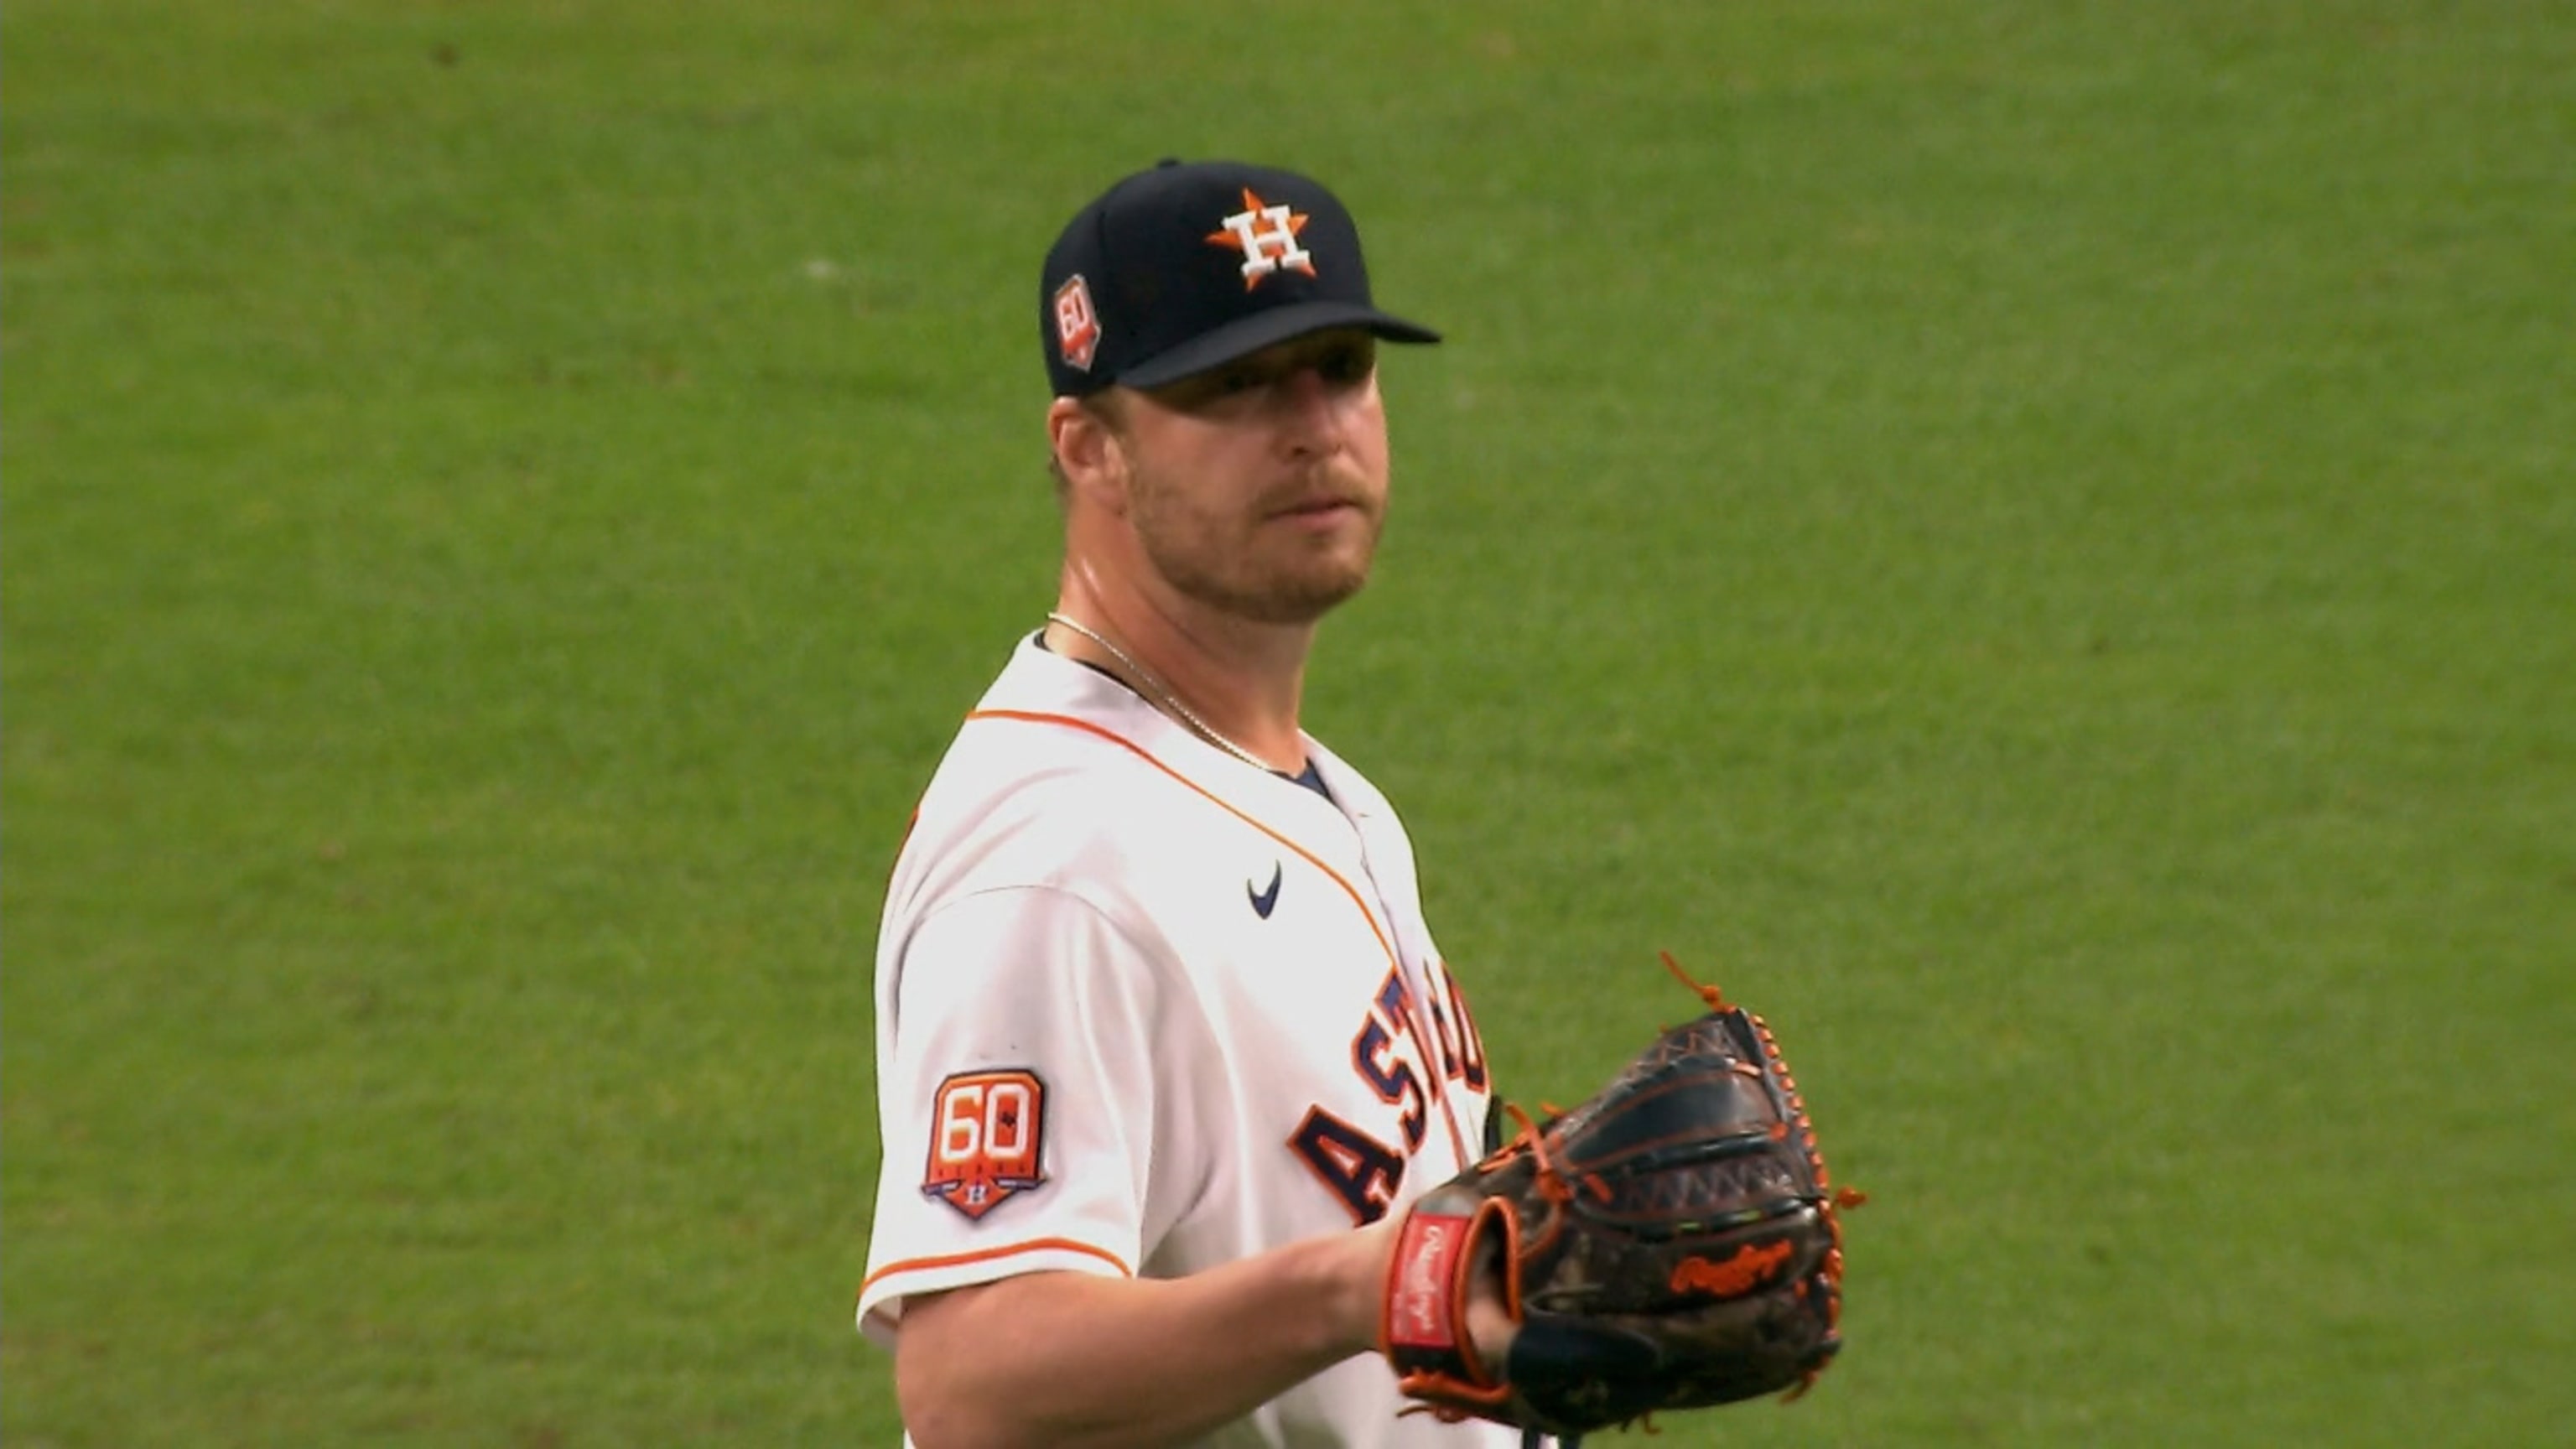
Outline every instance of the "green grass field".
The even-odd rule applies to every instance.
[[[1653,961],[1664,947],[1772,1016],[1844,1177],[1874,1192],[1852,1226],[1848,1356],[1809,1401],[1668,1420],[1666,1445],[2547,1446],[2576,1435],[2576,13],[2560,3],[956,5],[24,1],[0,18],[4,311],[5,1115],[0,1432],[13,1446],[892,1444],[889,1364],[850,1329],[875,1170],[867,977],[880,885],[908,809],[959,714],[1053,595],[1031,294],[1054,228],[1108,179],[1166,153],[1276,160],[1329,178],[1363,217],[1381,299],[1452,337],[1388,359],[1400,499],[1378,584],[1325,633],[1307,716],[1406,807],[1439,929],[1514,1096],[1571,1100],[1685,1002]]]

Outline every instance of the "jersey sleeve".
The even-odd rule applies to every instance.
[[[1157,1111],[1153,1056],[1162,975],[1153,954],[1084,900],[1058,889],[1027,885],[966,896],[929,915],[906,941],[878,1008],[892,1017],[879,1031],[878,1104],[884,1159],[858,1316],[868,1336],[890,1344],[905,1297],[1054,1269],[1132,1277],[1148,1250],[1143,1227]]]

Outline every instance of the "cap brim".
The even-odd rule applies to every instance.
[[[1144,390],[1177,382],[1275,344],[1316,332],[1340,328],[1364,328],[1381,339],[1401,343],[1437,343],[1442,339],[1436,331],[1357,303],[1316,301],[1273,308],[1232,322],[1130,367],[1113,379],[1116,383]]]

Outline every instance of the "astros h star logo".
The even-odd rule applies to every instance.
[[[1255,288],[1264,278],[1281,269],[1294,270],[1313,277],[1316,273],[1312,253],[1301,247],[1297,239],[1311,217],[1295,212],[1289,204],[1267,204],[1248,186],[1242,192],[1245,209],[1222,219],[1223,230],[1208,235],[1204,240],[1213,245],[1239,248],[1244,258],[1241,268],[1247,292]]]

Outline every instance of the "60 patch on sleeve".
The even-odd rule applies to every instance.
[[[942,1081],[936,1094],[930,1148],[922,1192],[977,1220],[1014,1194],[1041,1186],[1046,1180],[1042,1168],[1044,1088],[1038,1076],[1024,1068],[954,1073]]]

